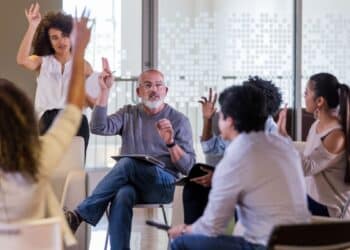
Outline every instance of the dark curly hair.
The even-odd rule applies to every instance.
[[[261,91],[254,87],[247,85],[240,86],[232,86],[226,89],[220,94],[219,98],[219,102],[221,107],[221,111],[225,119],[230,116],[234,120],[234,124],[235,128],[238,132],[242,132],[263,131],[265,127],[265,123],[268,115],[266,109],[266,103],[265,98]]]
[[[280,91],[278,87],[277,87],[270,81],[264,80],[258,76],[253,76],[255,77],[249,77],[248,81],[243,82],[243,85],[246,85],[256,87],[264,94],[266,101],[268,115],[274,116],[278,111],[282,103],[282,96]]]
[[[55,53],[50,41],[48,32],[50,28],[54,28],[60,30],[64,35],[69,36],[72,30],[73,24],[73,19],[71,15],[66,14],[62,12],[51,12],[53,11],[47,13],[41,21],[38,27],[34,36],[33,43],[32,41],[33,54],[40,56],[50,55]]]
[[[5,172],[12,173],[20,173],[34,181],[38,181],[39,156],[40,158],[41,145],[39,140],[38,125],[33,105],[29,98],[11,82],[5,79],[0,79],[0,161],[0,169]]]

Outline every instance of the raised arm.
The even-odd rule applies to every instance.
[[[201,141],[205,141],[210,139],[213,135],[212,130],[212,119],[216,111],[215,105],[217,98],[217,94],[216,92],[213,96],[212,89],[213,88],[209,88],[209,94],[208,98],[202,96],[200,101],[199,99],[199,104],[200,102],[202,107],[203,123],[203,127],[202,132]]]
[[[18,51],[16,60],[18,64],[30,70],[39,70],[42,61],[40,56],[35,55],[31,55],[31,46],[35,32],[41,20],[40,7],[38,3],[30,5],[29,9],[25,9],[25,14],[28,21],[28,27],[26,32],[21,43]]]
[[[70,79],[67,100],[67,105],[60,113],[49,130],[42,138],[42,163],[43,171],[48,171],[57,165],[58,162],[61,158],[70,144],[74,135],[75,135],[81,122],[81,111],[84,106],[85,100],[85,92],[84,59],[85,49],[90,39],[91,29],[87,27],[87,22],[88,18],[84,16],[84,11],[80,20],[74,20],[74,25],[72,35],[72,51],[73,59],[72,74]]]

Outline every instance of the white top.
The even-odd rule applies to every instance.
[[[63,74],[62,71],[62,66],[60,62],[52,55],[43,56],[39,74],[37,78],[37,86],[35,98],[35,108],[39,118],[42,116],[45,111],[53,109],[63,109],[66,104],[66,100],[68,92],[70,78],[72,70],[72,59],[66,62],[63,68]],[[86,80],[85,90],[87,94],[93,98],[97,97],[99,93],[98,77],[99,73],[94,71]]]
[[[48,181],[48,177],[57,165],[71,143],[73,137],[76,133],[81,121],[81,112],[75,105],[68,105],[59,115],[52,126],[45,135],[41,137],[42,149],[40,161],[40,173],[38,182],[35,183],[29,180],[19,173],[5,173],[0,170],[0,221],[7,223],[14,223],[43,218],[49,215],[63,215],[62,211]]]
[[[234,215],[235,206],[237,209],[239,221],[245,229],[243,236],[247,241],[258,244],[266,245],[273,227],[278,224],[286,224],[304,222],[308,221],[310,216],[307,208],[306,191],[300,158],[297,151],[284,139],[279,136],[262,132],[254,133],[243,133],[237,136],[228,147],[223,158],[217,166],[214,174],[208,203],[204,213],[193,225],[193,233],[214,236],[223,234],[229,221]]]
[[[61,109],[65,107],[67,94],[68,92],[69,82],[72,70],[72,59],[66,62],[62,74],[62,66],[60,62],[52,54],[47,56],[43,56],[39,74],[37,78],[37,87],[35,99],[35,108],[37,112],[39,117],[47,110],[54,109]]]
[[[302,155],[302,161],[304,172],[307,177],[307,190],[309,195],[316,201],[326,206],[331,217],[339,217],[346,202],[350,196],[350,185],[345,184],[344,180],[346,165],[346,152],[344,151],[338,154],[332,154],[325,148],[321,140],[332,131],[337,129],[341,129],[340,125],[331,128],[321,133],[316,133],[316,127],[319,122],[318,120],[314,122],[309,131],[304,151]],[[350,216],[350,212],[347,212],[346,217]]]

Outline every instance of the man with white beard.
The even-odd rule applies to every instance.
[[[188,118],[164,102],[168,89],[165,85],[163,75],[160,71],[153,69],[144,71],[139,77],[138,82],[137,95],[141,98],[142,102],[136,105],[126,105],[113,114],[107,116],[107,107],[109,92],[112,85],[112,77],[107,60],[103,58],[103,71],[99,77],[100,93],[92,115],[91,126],[92,133],[103,135],[120,135],[122,139],[121,154],[143,154],[152,156],[166,164],[164,169],[157,167],[153,164],[130,157],[121,158],[105,177],[99,183],[91,195],[87,198],[73,211],[66,211],[66,217],[73,231],[77,229],[81,222],[84,221],[92,225],[96,225],[110,204],[109,229],[111,244],[111,249],[130,249],[130,237],[133,206],[138,203],[167,203],[172,201],[175,187],[176,176],[179,172],[187,174],[195,161],[195,155],[193,147],[191,127]]]

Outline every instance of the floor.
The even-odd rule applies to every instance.
[[[157,208],[134,208],[134,216],[132,228],[131,240],[130,244],[131,250],[166,250],[168,245],[168,238],[166,232],[150,227],[145,224],[145,220],[149,219],[164,223],[163,220],[161,209]],[[107,226],[107,221],[104,217],[97,226],[91,228],[90,250],[99,250],[104,249],[106,236]],[[171,208],[166,208],[167,218],[171,218]],[[108,245],[108,249],[110,249]]]

